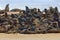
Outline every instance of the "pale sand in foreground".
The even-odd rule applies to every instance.
[[[0,40],[60,40],[60,33],[52,34],[8,34],[0,33]]]

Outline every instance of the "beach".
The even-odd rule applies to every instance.
[[[12,34],[8,34],[0,33],[0,40],[60,40],[60,33],[56,33],[48,34],[18,34],[20,33]]]

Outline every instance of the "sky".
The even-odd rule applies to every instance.
[[[60,0],[0,0],[0,9],[4,9],[6,4],[9,4],[10,9],[18,8],[21,9],[25,9],[25,6],[28,6],[30,8],[40,8],[42,11],[44,8],[48,8],[52,6],[52,7],[56,7],[57,6],[60,11],[60,3],[59,5],[60,1]]]

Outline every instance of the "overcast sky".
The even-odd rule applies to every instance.
[[[0,0],[0,9],[4,9],[6,4],[9,4],[10,6],[9,5],[10,9],[16,8],[25,9],[25,6],[28,6],[30,8],[40,8],[42,10],[45,8],[49,8],[50,6],[54,7],[57,6],[60,10],[60,0]]]

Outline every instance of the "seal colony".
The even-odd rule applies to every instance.
[[[48,9],[45,8],[42,12],[39,8],[36,8],[30,9],[26,6],[25,5],[26,10],[15,9],[9,10],[9,4],[7,4],[4,10],[0,10],[0,33],[15,33],[28,34],[34,34],[47,33],[60,33],[60,12],[59,12],[57,7],[53,8],[54,7],[51,7]]]

